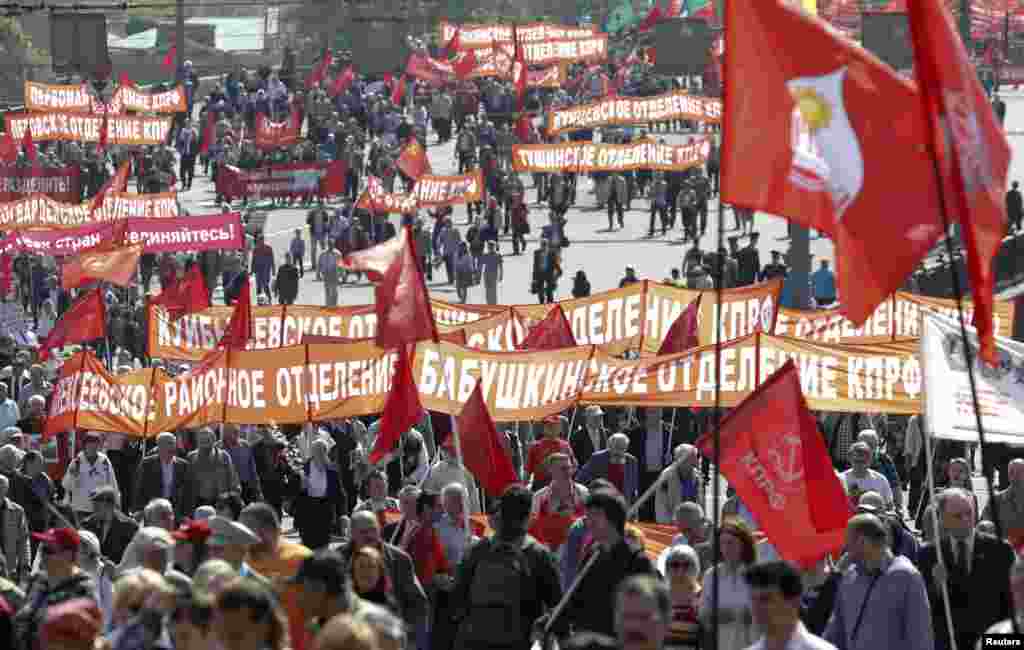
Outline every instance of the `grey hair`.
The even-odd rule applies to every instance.
[[[443,487],[441,494],[442,498],[447,498],[450,494],[458,493],[464,500],[468,498],[468,491],[465,486],[457,482],[452,482]]]
[[[177,443],[177,437],[173,433],[164,431],[158,434],[156,438],[156,443],[159,444],[163,440],[170,440],[176,447]]]
[[[418,486],[414,485],[406,485],[399,491],[397,496],[401,499],[407,496],[414,496],[418,497],[422,490]]]
[[[682,502],[675,508],[674,517],[677,520],[685,518],[687,522],[694,525],[698,525],[704,523],[704,512],[702,507],[698,504],[694,502]]]
[[[628,449],[629,442],[629,438],[626,434],[622,433],[616,433],[609,437],[608,442],[608,448],[611,449],[613,441],[624,441],[626,449]]]
[[[698,452],[697,451],[696,447],[687,443],[683,443],[676,446],[674,450],[674,458],[677,462],[691,457]]]
[[[379,528],[379,522],[376,516],[372,511],[365,510],[361,510],[351,514],[351,527],[353,528],[357,527],[357,524]]]
[[[666,581],[656,578],[650,575],[634,575],[624,580],[617,589],[616,606],[616,613],[618,617],[623,599],[627,596],[633,595],[643,597],[655,604],[662,621],[671,621],[671,612],[672,606],[670,592]]]
[[[871,491],[869,490],[860,495],[858,501],[858,505],[862,505],[871,506],[883,510],[885,509],[885,501],[881,494],[875,491]]]
[[[962,488],[953,487],[942,490],[936,497],[936,509],[937,513],[943,513],[945,509],[946,503],[951,497],[959,497],[969,504],[973,512],[974,506],[974,500],[971,494]]]
[[[5,490],[9,488],[10,482],[7,476],[0,474],[0,488],[3,488]]]
[[[143,519],[147,525],[154,525],[157,516],[169,514],[173,515],[173,506],[169,500],[162,498],[154,498],[145,507],[143,511]]]
[[[861,441],[857,441],[850,446],[849,451],[851,455],[858,450],[862,450],[870,454],[872,450],[870,445],[868,443]]]
[[[683,557],[689,562],[690,566],[686,574],[694,578],[698,577],[701,573],[701,563],[698,554],[690,545],[680,544],[669,548],[666,555],[666,563],[676,557]]]

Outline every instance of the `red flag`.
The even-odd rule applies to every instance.
[[[210,147],[213,143],[216,137],[216,116],[213,110],[207,108],[207,118],[201,136],[201,141],[199,151],[202,155],[208,153]]]
[[[26,156],[33,164],[37,162],[37,150],[32,135],[30,126],[27,126],[22,139],[22,145]]]
[[[508,486],[519,482],[510,457],[500,442],[500,438],[483,397],[481,382],[478,378],[476,387],[456,419],[457,435],[464,466],[473,473],[482,488],[490,497],[500,497]]]
[[[413,378],[411,361],[404,345],[399,347],[397,361],[390,391],[386,400],[378,434],[373,448],[369,456],[369,463],[375,464],[392,452],[403,434],[417,424],[423,415],[424,410],[420,402],[418,389]]]
[[[330,96],[334,97],[343,93],[350,87],[355,77],[354,67],[350,65],[340,74],[336,78],[330,89]]]
[[[162,306],[171,320],[175,320],[187,314],[200,312],[210,307],[209,292],[201,269],[198,264],[193,264],[183,278],[165,289],[157,296],[149,299],[149,304]]]
[[[649,46],[644,50],[645,59],[648,64],[652,65],[656,64],[656,48],[653,46]]]
[[[68,344],[81,343],[106,337],[106,309],[101,290],[98,287],[79,297],[55,324],[47,336],[40,343],[39,357],[42,362],[48,357],[50,349],[63,347]]]
[[[99,190],[90,203],[90,214],[98,209],[103,203],[108,192],[122,192],[126,191],[127,183],[131,168],[131,164],[129,160],[124,160],[115,173]]]
[[[416,138],[410,138],[400,154],[396,162],[396,166],[408,177],[416,181],[422,175],[431,173],[431,166],[426,151],[420,144]]]
[[[350,270],[367,272],[369,279],[377,283],[375,291],[375,303],[378,320],[376,342],[379,347],[388,348],[424,340],[438,341],[438,334],[429,296],[415,249],[415,244],[410,225],[405,225],[397,236],[377,245],[345,257],[342,266]]]
[[[662,11],[659,5],[654,5],[637,29],[642,32],[651,30],[662,18]]]
[[[724,109],[721,177],[723,202],[780,215],[829,235],[835,242],[838,286],[844,315],[860,326],[887,297],[897,290],[943,232],[938,219],[937,189],[930,159],[922,146],[928,136],[915,86],[857,45],[841,37],[829,25],[802,10],[775,1],[750,3],[727,0],[724,84],[727,101]],[[886,256],[876,256],[877,242],[886,242]]]
[[[243,281],[234,310],[222,337],[218,343],[218,347],[227,347],[244,348],[253,335],[250,280],[247,276]]]
[[[391,102],[396,105],[400,105],[404,99],[406,88],[406,79],[404,73],[393,87],[391,97]]]
[[[528,143],[532,137],[532,123],[530,115],[526,113],[522,113],[516,122],[515,133],[521,144],[522,143]]]
[[[659,349],[658,354],[663,355],[683,352],[699,345],[698,319],[701,301],[703,294],[699,294],[696,300],[689,303],[680,315],[673,323]]]
[[[993,263],[1008,228],[1004,194],[1011,151],[1002,128],[998,123],[949,13],[934,0],[908,0],[908,13],[914,46],[915,70],[924,116],[931,128],[931,140],[949,215],[958,217],[965,247],[982,359],[993,365],[998,362],[993,325]]]
[[[459,52],[461,48],[461,42],[460,38],[461,32],[461,26],[458,26],[452,37],[445,46],[445,57],[450,58]]]
[[[846,524],[851,513],[848,500],[831,463],[822,437],[804,399],[796,366],[791,359],[742,402],[720,425],[720,469],[782,558],[808,568],[830,553],[838,551],[844,545]],[[706,433],[695,443],[706,457],[713,458],[713,433]]]
[[[517,110],[522,112],[524,104],[527,85],[527,67],[525,59],[525,55],[518,38],[517,28],[514,24],[513,29],[514,51],[514,56],[512,64],[512,79],[517,95]]]
[[[98,151],[105,151],[108,145],[109,120],[108,116],[109,110],[108,106],[104,105],[103,113],[97,148]]]
[[[477,65],[477,60],[475,50],[468,50],[460,59],[456,61],[453,67],[457,78],[461,80],[464,79],[473,72]]]
[[[389,90],[393,91],[394,78],[392,73],[385,73],[383,76],[383,80],[386,86]]]
[[[305,83],[307,89],[312,89],[322,82],[326,75],[332,63],[332,56],[330,50],[325,50],[321,58],[313,68]]]
[[[569,323],[561,306],[556,305],[546,316],[531,329],[524,340],[516,348],[520,350],[550,350],[568,347],[575,347],[577,343]]]
[[[119,76],[119,85],[124,86],[133,86],[135,85],[126,72],[121,72]]]
[[[176,52],[176,45],[171,45],[162,62],[162,65],[165,69],[172,70],[175,68]]]
[[[16,161],[18,153],[18,148],[14,141],[13,136],[10,130],[6,130],[0,140],[0,159],[2,159],[6,162],[12,162]]]
[[[61,284],[64,289],[77,288],[96,281],[103,281],[126,287],[132,284],[135,278],[135,273],[145,245],[141,244],[113,247],[102,245],[93,250],[84,251],[65,261],[61,268]]]
[[[6,298],[12,289],[13,283],[13,256],[5,254],[0,256],[0,298]]]

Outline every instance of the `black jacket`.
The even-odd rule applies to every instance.
[[[571,624],[577,632],[587,631],[610,636],[615,636],[615,617],[614,613],[616,588],[625,578],[640,574],[658,575],[656,568],[643,549],[632,546],[622,539],[609,550],[603,552],[586,575],[582,579],[564,611],[564,624]]]
[[[108,532],[104,538],[104,525],[94,514],[82,522],[82,528],[95,533],[101,544],[101,554],[115,564],[121,563],[125,550],[138,530],[139,526],[135,521],[119,512],[115,512]]]
[[[163,497],[163,477],[160,459],[157,454],[152,454],[142,460],[139,471],[136,477],[132,501],[130,505],[132,511],[142,510],[153,499]],[[171,501],[174,508],[176,517],[180,520],[191,515],[192,509],[190,490],[190,464],[186,460],[176,457],[172,460],[173,468],[173,483]]]

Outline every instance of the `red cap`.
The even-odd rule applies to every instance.
[[[81,542],[79,534],[75,529],[69,528],[52,528],[43,533],[33,533],[32,538],[62,551],[67,550],[78,550]]]
[[[77,644],[92,644],[102,631],[102,614],[94,601],[88,598],[79,598],[66,601],[57,605],[47,608],[46,616],[41,628],[41,636],[42,646],[46,647],[52,644],[66,643]]]
[[[180,528],[170,534],[174,539],[191,543],[197,543],[206,540],[211,534],[211,529],[207,521],[203,520],[191,520],[185,522]]]

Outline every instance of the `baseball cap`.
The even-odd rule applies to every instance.
[[[347,589],[349,580],[345,561],[339,553],[332,551],[321,551],[303,560],[296,574],[286,582],[290,584],[301,585],[307,582],[317,582],[324,586],[329,593],[340,594]]]
[[[33,533],[32,538],[60,550],[78,550],[80,546],[81,542],[80,536],[76,530],[71,528],[54,528],[41,533]]]
[[[175,531],[171,533],[172,538],[189,543],[199,543],[209,538],[212,532],[208,522],[205,520],[189,520],[184,523]]]
[[[248,546],[259,544],[261,540],[250,528],[239,523],[220,516],[214,516],[207,521],[212,534],[207,541],[208,546]]]

